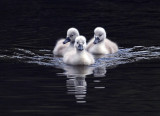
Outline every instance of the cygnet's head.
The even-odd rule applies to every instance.
[[[96,29],[95,27],[94,34],[95,41],[94,39],[94,44],[97,44],[103,41],[106,37],[106,33],[105,29],[101,27],[97,27]]]
[[[86,38],[83,36],[78,36],[75,40],[74,47],[79,51],[83,51],[86,47]]]
[[[69,28],[67,32],[67,36],[64,42],[62,43],[65,44],[69,42],[71,42],[71,44],[74,44],[75,40],[76,37],[79,36],[79,31],[75,28]]]

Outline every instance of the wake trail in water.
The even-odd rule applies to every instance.
[[[154,46],[149,47],[139,46],[135,46],[132,48],[120,48],[118,52],[117,53],[100,56],[95,56],[96,58],[96,63],[90,67],[103,67],[110,68],[116,66],[120,64],[132,63],[137,61],[144,60],[159,59],[160,57],[160,47]],[[28,63],[32,63],[44,66],[50,66],[60,68],[66,65],[63,62],[62,58],[56,57],[53,56],[52,51],[52,50],[43,49],[39,50],[30,50],[19,48],[13,48],[11,49],[0,49],[0,60],[8,60],[13,59],[17,60],[21,62]]]

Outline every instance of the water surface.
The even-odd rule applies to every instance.
[[[1,68],[1,98],[2,102],[1,106],[3,110],[4,114],[22,114],[20,115],[27,114],[32,115],[36,114],[40,115],[41,114],[60,114],[61,111],[67,115],[71,115],[70,112],[74,115],[78,113],[83,114],[93,115],[106,114],[124,114],[129,115],[133,114],[146,113],[155,113],[159,112],[159,93],[158,95],[159,87],[159,71],[160,47],[154,47],[135,46],[132,48],[121,48],[117,53],[113,54],[106,55],[100,56],[96,56],[96,64],[89,66],[71,66],[64,64],[61,57],[54,57],[51,50],[43,49],[37,50],[30,50],[18,48],[1,49],[1,53],[0,57],[2,70]]]
[[[18,116],[42,116],[61,116],[102,116],[111,115],[115,116],[119,115],[128,116],[140,116],[145,115],[160,116],[160,81],[159,77],[160,73],[160,8],[160,2],[157,0],[152,1],[148,0],[118,0],[120,1],[104,0],[97,1],[93,0],[66,0],[56,0],[52,1],[48,0],[30,0],[24,1],[14,0],[1,0],[0,7],[0,93],[0,116],[11,116],[13,115]],[[53,48],[59,38],[65,38],[67,29],[71,27],[79,28],[80,34],[85,35],[88,41],[93,35],[93,31],[96,26],[101,26],[106,29],[108,38],[117,43],[120,48],[118,52],[114,54],[99,56],[95,56],[96,60],[95,64],[90,66],[76,67],[78,66],[69,66],[63,63],[62,58],[54,57],[52,53]]]

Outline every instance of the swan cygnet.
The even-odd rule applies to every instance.
[[[97,53],[97,55],[104,54],[109,54],[114,53],[118,51],[118,47],[117,44],[106,38],[106,33],[105,29],[101,27],[97,27],[96,29],[95,27],[94,34],[94,38],[91,39],[88,44],[86,49],[91,53],[96,55]]]
[[[67,36],[66,39],[61,39],[57,42],[55,48],[54,46],[53,54],[57,56],[63,56],[65,53],[75,47],[74,46],[75,39],[78,35],[79,37],[79,31],[75,28],[69,28],[67,32]]]
[[[71,65],[90,65],[95,63],[94,57],[91,55],[93,54],[91,54],[85,50],[86,46],[86,38],[83,36],[78,36],[75,40],[75,45],[74,43],[75,50],[73,50],[70,52],[64,55],[63,59],[64,63]]]

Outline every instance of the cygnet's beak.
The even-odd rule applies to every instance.
[[[81,51],[83,51],[83,45],[79,44],[78,46],[78,50]]]
[[[100,41],[99,37],[95,37],[95,39],[93,43],[96,44],[100,42]]]
[[[63,43],[64,44],[65,44],[71,41],[71,40],[68,36]]]

